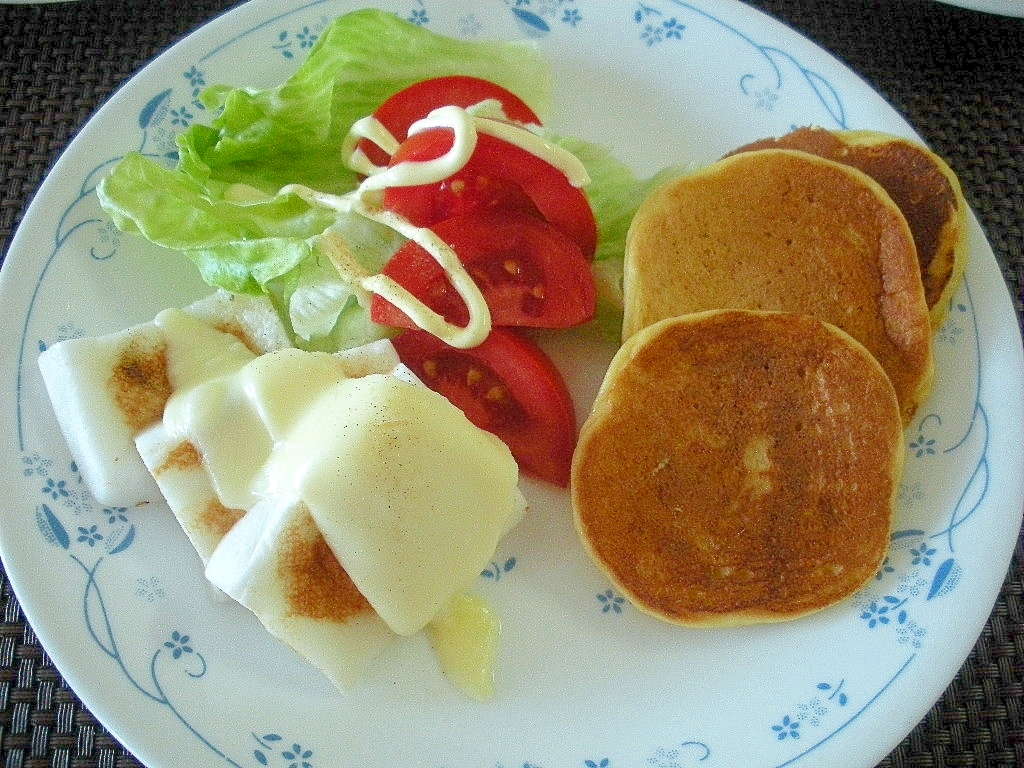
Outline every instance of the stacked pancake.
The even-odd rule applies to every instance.
[[[930,311],[933,328],[937,329],[946,318],[951,297],[962,278],[966,263],[966,201],[956,175],[943,159],[920,144],[902,138],[873,131],[830,131],[819,128],[804,127],[778,138],[764,139],[740,148],[737,152],[771,148],[786,148],[804,151],[851,166],[865,173],[881,185],[904,214],[914,238],[926,300]]]
[[[766,149],[734,155],[657,190],[638,211],[629,236],[624,268],[624,338],[661,319],[691,312],[725,308],[790,311],[810,314],[845,329],[876,356],[894,384],[907,422],[930,388],[933,370],[930,315],[926,305],[914,241],[904,215],[876,181],[851,167],[796,150]]]
[[[934,156],[895,136],[809,132],[749,147],[659,189],[639,208],[630,230],[625,257],[623,342],[602,384],[574,456],[572,493],[577,529],[597,564],[638,607],[670,622],[698,627],[794,619],[841,601],[877,572],[887,549],[904,452],[902,431],[929,392],[933,377],[932,332],[963,272],[963,203],[953,177],[950,206],[932,205],[913,231],[908,216],[879,180],[847,161],[853,156],[864,166],[864,146],[881,155],[879,176],[909,201],[939,197],[925,181],[919,158]],[[920,259],[918,246],[934,233],[932,255]]]

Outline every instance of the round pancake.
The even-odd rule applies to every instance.
[[[821,128],[803,127],[777,138],[764,139],[740,148],[736,152],[768,148],[784,148],[800,150],[850,165],[868,174],[883,187],[903,213],[914,236],[926,299],[930,310],[933,328],[938,329],[948,314],[950,299],[962,280],[967,258],[967,205],[957,176],[944,160],[924,146],[901,137],[874,131],[831,131]]]
[[[577,530],[594,561],[637,607],[671,623],[705,627],[789,620],[814,612],[849,596],[876,573],[887,551],[894,504],[905,453],[899,409],[891,383],[872,355],[848,334],[811,316],[786,313],[722,310],[666,319],[627,339],[614,358],[581,433],[572,467],[571,494]]]
[[[932,331],[912,236],[903,215],[877,182],[855,168],[799,151],[768,149],[732,155],[696,172],[663,185],[643,202],[632,221],[625,250],[623,339],[657,320],[687,313],[726,308],[787,311],[814,315],[843,329],[867,347],[893,381],[906,424],[930,390],[933,376]]]

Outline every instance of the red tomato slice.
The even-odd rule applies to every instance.
[[[401,359],[427,386],[445,396],[477,426],[496,435],[507,445],[523,473],[563,487],[567,486],[576,437],[575,413],[571,397],[559,371],[538,346],[511,330],[494,329],[479,347],[465,350],[451,347],[425,331],[407,329],[393,340]]]
[[[540,120],[530,107],[512,92],[495,83],[476,77],[456,75],[429,79],[414,84],[392,95],[372,114],[400,143],[407,137],[409,127],[416,121],[425,117],[434,109],[445,106],[455,106],[466,108],[486,100],[493,99],[500,101],[507,119],[524,124],[540,124]],[[374,164],[381,166],[388,164],[389,156],[371,141],[364,139],[357,144]]]
[[[528,211],[534,209],[545,219],[576,241],[585,257],[592,259],[596,245],[597,231],[593,210],[582,190],[573,186],[562,172],[539,157],[506,141],[484,134],[479,134],[476,149],[467,164],[456,174],[440,183],[403,187],[388,187],[384,194],[384,207],[404,216],[419,226],[430,226],[451,217],[482,208],[510,207]],[[451,149],[453,132],[445,127],[417,132],[404,141],[391,160],[391,166],[400,162],[435,159]]]
[[[590,320],[596,310],[596,288],[589,264],[574,241],[543,220],[517,211],[498,210],[473,213],[439,222],[433,229],[455,252],[483,294],[491,313],[492,325],[546,328],[568,328]],[[470,318],[465,303],[432,256],[414,241],[410,241],[395,253],[383,271],[451,323],[465,327]],[[415,324],[399,309],[382,298],[374,296],[370,316],[374,322],[395,327],[415,328]]]

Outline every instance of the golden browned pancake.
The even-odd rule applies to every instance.
[[[845,330],[870,350],[893,382],[906,424],[930,390],[933,376],[932,330],[911,233],[902,214],[878,183],[854,168],[799,151],[770,149],[740,153],[660,187],[639,207],[630,229],[625,250],[623,339],[660,319],[700,311],[728,308],[789,311],[814,315]]]
[[[666,319],[627,339],[613,360],[582,430],[572,466],[571,493],[577,530],[595,561],[625,595],[643,610],[672,623],[708,627],[794,619],[848,597],[877,572],[887,550],[894,503],[904,455],[900,413],[891,382],[871,354],[848,334],[811,316],[785,313],[723,310]]]
[[[869,175],[883,187],[906,217],[915,240],[927,304],[931,312],[933,328],[938,328],[947,317],[950,299],[962,280],[967,258],[967,205],[957,176],[943,159],[920,144],[901,137],[874,131],[830,131],[820,128],[803,127],[778,138],[763,139],[740,148],[737,152],[776,147],[801,150],[853,166]]]

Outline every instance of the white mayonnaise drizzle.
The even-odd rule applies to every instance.
[[[469,348],[480,345],[490,332],[491,322],[489,309],[482,294],[452,249],[430,229],[416,226],[403,217],[375,206],[368,205],[359,195],[359,191],[340,196],[317,191],[300,185],[287,185],[280,192],[295,194],[307,201],[343,212],[352,211],[385,225],[416,242],[434,258],[465,302],[469,312],[469,321],[465,327],[449,323],[444,317],[427,306],[389,276],[369,273],[355,260],[343,238],[330,228],[316,240],[346,283],[359,290],[379,295],[399,308],[418,326],[456,348]]]
[[[543,160],[560,171],[578,189],[591,181],[583,163],[571,153],[523,126],[495,117],[489,102],[485,101],[466,109],[450,106],[435,109],[427,117],[413,123],[409,129],[409,136],[434,128],[450,128],[454,133],[453,145],[445,154],[435,159],[423,161],[407,161],[388,168],[373,165],[356,146],[360,138],[368,138],[390,155],[397,149],[398,142],[383,125],[371,117],[356,122],[343,144],[343,162],[351,169],[368,175],[361,187],[367,191],[383,189],[390,186],[413,186],[439,182],[455,174],[465,166],[475,148],[478,134],[482,133],[505,141]]]
[[[398,150],[399,142],[373,115],[354,122],[343,142],[342,159],[346,166],[366,177],[354,192],[341,196],[321,192],[299,185],[287,185],[280,192],[296,194],[308,202],[346,212],[352,211],[385,225],[418,244],[431,255],[444,271],[469,310],[469,323],[464,327],[449,323],[391,278],[381,274],[370,274],[357,263],[343,239],[331,229],[323,233],[316,242],[326,253],[345,282],[359,290],[379,295],[402,310],[416,325],[455,347],[468,348],[479,345],[491,331],[490,313],[482,294],[452,249],[430,229],[416,226],[403,217],[379,207],[380,194],[387,188],[438,183],[458,173],[468,162],[476,147],[478,135],[482,133],[506,141],[543,160],[560,171],[574,187],[581,187],[590,182],[585,166],[573,154],[520,125],[508,122],[498,101],[491,99],[466,108],[447,106],[436,109],[410,127],[409,135],[434,128],[447,128],[453,132],[452,147],[438,158],[420,161],[404,161],[391,166],[377,166],[358,146],[360,139],[368,139],[391,156]]]
[[[483,117],[476,117],[475,122],[477,131],[508,142],[538,157],[562,172],[573,187],[579,188],[589,184],[590,178],[583,163],[572,153],[531,131],[515,124]]]
[[[410,135],[432,128],[450,128],[454,133],[453,145],[447,152],[437,158],[423,161],[405,161],[366,178],[359,187],[364,192],[399,186],[415,186],[439,182],[454,175],[466,165],[475,150],[478,136],[476,121],[468,111],[459,107],[449,106],[434,110],[427,117],[412,124],[409,130]]]
[[[396,152],[399,146],[399,142],[378,119],[371,115],[356,121],[351,127],[342,144],[342,157],[346,159],[345,165],[352,170],[365,176],[370,176],[386,170],[386,166],[379,166],[373,163],[358,146],[359,140],[366,138],[382,149],[390,156]]]
[[[360,140],[367,139],[381,149],[389,156],[394,155],[400,145],[399,141],[375,116],[371,115],[354,122],[343,142],[341,151],[344,164],[352,170],[364,176],[370,176],[386,171],[388,167],[375,165],[358,146]],[[465,112],[472,116],[508,122],[501,101],[495,99],[487,99],[466,108]]]

